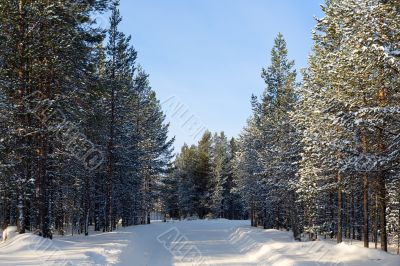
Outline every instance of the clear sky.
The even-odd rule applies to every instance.
[[[121,12],[123,19],[121,30],[132,36],[133,44],[138,52],[138,62],[150,75],[151,85],[156,92],[171,124],[170,129],[171,136],[176,136],[175,148],[179,150],[183,143],[193,144],[197,142],[204,127],[211,131],[224,131],[229,137],[238,136],[251,112],[250,105],[251,94],[260,95],[265,87],[260,75],[261,69],[269,64],[273,40],[278,32],[282,32],[288,44],[289,57],[295,60],[297,69],[305,67],[307,58],[312,46],[311,31],[315,25],[314,16],[321,17],[320,5],[324,0],[121,0]]]

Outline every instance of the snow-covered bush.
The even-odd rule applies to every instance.
[[[12,238],[18,234],[17,231],[17,227],[15,226],[9,226],[3,231],[2,236],[2,240],[3,242],[7,240]]]

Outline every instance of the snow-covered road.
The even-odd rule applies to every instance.
[[[46,240],[27,234],[18,236],[9,241],[0,244],[0,265],[12,266],[37,265],[110,265],[133,266],[164,266],[175,265],[180,266],[199,265],[255,265],[259,266],[270,265],[288,266],[297,265],[367,265],[400,265],[400,256],[390,255],[379,251],[346,244],[336,245],[332,243],[323,241],[305,242],[297,242],[293,241],[290,233],[273,230],[264,230],[250,227],[248,221],[210,220],[212,221],[192,221],[157,223],[121,229],[115,232],[95,234],[87,237],[82,236],[66,237],[52,241]]]

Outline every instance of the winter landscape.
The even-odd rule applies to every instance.
[[[20,266],[53,265],[187,266],[191,265],[320,266],[400,266],[400,0],[289,0],[275,1],[255,0],[153,1],[131,0],[0,0],[0,265]]]

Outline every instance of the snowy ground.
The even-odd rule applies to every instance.
[[[366,249],[345,244],[335,245],[329,242],[320,241],[310,242],[294,242],[289,233],[273,230],[252,229],[247,221],[211,220],[213,221],[190,221],[163,223],[131,227],[114,232],[97,234],[86,237],[82,236],[66,237],[52,241],[43,239],[29,234],[20,235],[0,244],[0,265],[12,266],[37,265],[114,265],[137,266],[162,266],[175,265],[179,266],[200,265],[239,265],[276,266],[343,265],[361,265],[365,266],[374,265],[400,265],[400,256],[387,254],[378,250]]]

